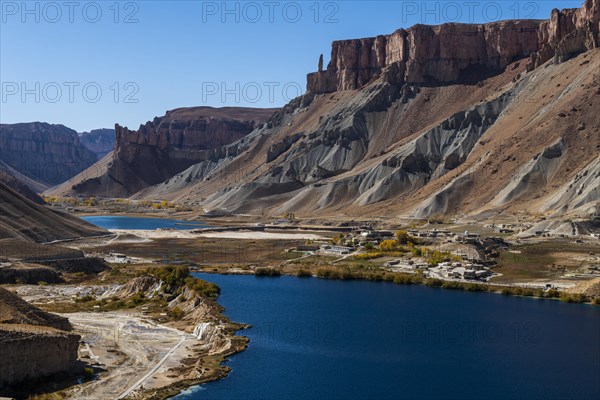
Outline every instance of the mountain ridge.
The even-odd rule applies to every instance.
[[[167,199],[185,202],[199,201],[207,210],[218,209],[241,213],[262,212],[331,216],[395,214],[418,218],[427,216],[498,212],[504,210],[549,213],[593,213],[600,197],[594,186],[598,180],[595,158],[600,147],[600,122],[590,105],[598,101],[600,78],[599,42],[600,0],[587,0],[581,9],[554,10],[549,21],[505,21],[483,25],[447,24],[433,27],[421,25],[385,36],[333,42],[330,65],[324,70],[320,57],[318,71],[307,75],[307,92],[280,109],[267,122],[242,138],[214,149],[211,157],[195,163],[168,178],[134,193],[134,198]],[[586,170],[586,186],[579,194],[565,193],[569,181],[579,180]],[[578,197],[575,208],[568,199]],[[471,38],[464,43],[456,38]],[[582,139],[588,146],[579,146]]]
[[[31,122],[29,123],[7,124],[0,124],[0,160],[16,172],[13,177],[19,179],[33,190],[37,190],[41,186],[50,187],[61,183],[94,164],[97,160],[96,155],[81,144],[77,132],[63,125],[40,122]],[[28,179],[20,179],[22,175]],[[37,187],[32,182],[37,183]]]

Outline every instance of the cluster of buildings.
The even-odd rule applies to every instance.
[[[410,236],[417,237],[428,238],[447,237],[451,237],[455,235],[455,234],[448,230],[439,230],[435,228],[431,230],[420,231],[416,230],[409,230],[408,233]]]
[[[435,229],[422,231],[414,230],[409,230],[408,233],[411,236],[421,238],[428,238],[432,239],[439,238],[448,238],[456,242],[463,243],[467,243],[474,242],[480,239],[481,235],[477,233],[466,231],[462,233],[456,233],[449,230],[439,229],[433,228]]]
[[[395,233],[388,230],[373,230],[365,228],[361,229],[357,229],[345,235],[342,241],[344,243],[339,245],[329,243],[300,245],[296,248],[297,251],[310,252],[319,252],[323,254],[336,255],[347,255],[355,252],[360,246],[364,246],[369,243],[375,246],[385,240],[391,240],[395,238]]]
[[[475,263],[444,262],[435,267],[430,268],[429,271],[431,277],[450,279],[475,280],[486,281],[494,273],[488,268],[481,264]]]
[[[321,244],[323,245],[319,246],[319,251],[324,254],[335,255],[346,255],[350,254],[355,251],[355,248],[353,247],[337,245]]]
[[[490,268],[478,263],[444,262],[440,263],[436,266],[432,266],[425,262],[419,261],[415,261],[411,259],[400,259],[387,262],[384,266],[393,272],[411,272],[422,271],[425,276],[433,278],[442,279],[476,280],[485,281],[493,275],[493,273]]]

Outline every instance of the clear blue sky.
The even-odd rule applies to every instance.
[[[323,53],[327,64],[332,40],[366,37],[389,33],[418,23],[435,24],[446,22],[487,22],[500,19],[526,18],[547,19],[552,8],[579,7],[584,0],[508,1],[343,1],[259,1],[253,2],[169,1],[86,1],[26,2],[1,0],[0,79],[2,83],[0,122],[5,123],[40,121],[64,124],[79,131],[113,126],[115,122],[134,128],[172,108],[199,105],[228,106],[279,107],[304,90],[306,73],[316,71],[319,54]]]

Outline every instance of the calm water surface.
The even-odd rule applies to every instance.
[[[600,399],[600,308],[589,306],[480,293],[474,293],[361,281],[330,281],[313,278],[301,279],[293,277],[264,278],[199,274],[200,278],[214,282],[222,288],[221,303],[232,320],[252,324],[254,328],[242,332],[252,340],[246,351],[232,357],[228,364],[233,370],[227,378],[189,390],[177,399],[231,400],[236,399],[277,400],[288,399],[498,399]]]
[[[169,228],[182,230],[186,230],[198,228],[207,227],[208,225],[202,223],[190,221],[172,219],[139,217],[121,216],[86,216],[80,218],[92,224],[105,229],[117,229],[140,230],[154,230],[160,228],[164,229]]]

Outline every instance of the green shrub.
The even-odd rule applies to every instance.
[[[353,256],[355,260],[368,260],[378,258],[383,256],[383,252],[373,251],[368,251],[370,252],[358,254]]]
[[[274,268],[260,267],[261,268],[256,268],[254,274],[258,277],[276,277],[281,276],[281,274],[280,270]]]
[[[546,292],[545,291],[544,297],[551,298],[558,298],[560,297],[560,293],[558,290],[554,289],[551,289]]]
[[[139,292],[141,293],[137,293],[130,297],[129,302],[130,305],[132,306],[136,306],[142,304],[146,302],[146,300],[145,296],[143,292]]]
[[[423,252],[421,248],[415,246],[411,246],[410,248],[412,255],[418,257],[422,256]]]
[[[426,286],[435,287],[440,287],[443,285],[444,281],[434,278],[428,278],[425,280],[425,284]]]
[[[300,270],[296,271],[296,276],[301,278],[312,277],[312,273],[310,271],[303,269],[298,269]]]
[[[364,275],[365,280],[366,279],[372,281],[382,281],[384,277],[384,274],[381,272],[370,272]]]
[[[86,295],[86,296],[76,298],[75,301],[79,303],[94,301],[95,299],[94,297],[90,295]]]
[[[562,301],[569,303],[583,303],[589,301],[589,300],[586,295],[579,293],[561,293],[559,299]]]
[[[338,279],[342,278],[340,273],[337,269],[331,268],[319,268],[316,273],[317,277],[321,278],[330,279]]]
[[[393,282],[395,279],[396,275],[393,273],[385,273],[383,276],[383,280],[389,282]]]
[[[197,294],[203,297],[216,298],[220,293],[220,288],[216,284],[209,282],[190,276],[185,279],[185,285],[192,290]]]
[[[454,290],[463,288],[460,282],[452,281],[444,281],[441,287],[447,289],[454,289]]]
[[[487,289],[485,285],[474,283],[465,283],[463,288],[468,291],[472,292],[476,292],[487,291]]]
[[[168,312],[168,316],[176,320],[179,320],[183,318],[184,314],[183,310],[176,306]]]
[[[341,279],[346,280],[351,280],[356,278],[355,274],[351,271],[348,269],[342,269],[340,273],[340,275]]]
[[[164,267],[152,268],[148,270],[148,273],[158,279],[164,282],[166,287],[163,289],[167,293],[174,293],[176,290],[184,285],[186,279],[189,275],[189,268],[185,266],[166,266]]]

